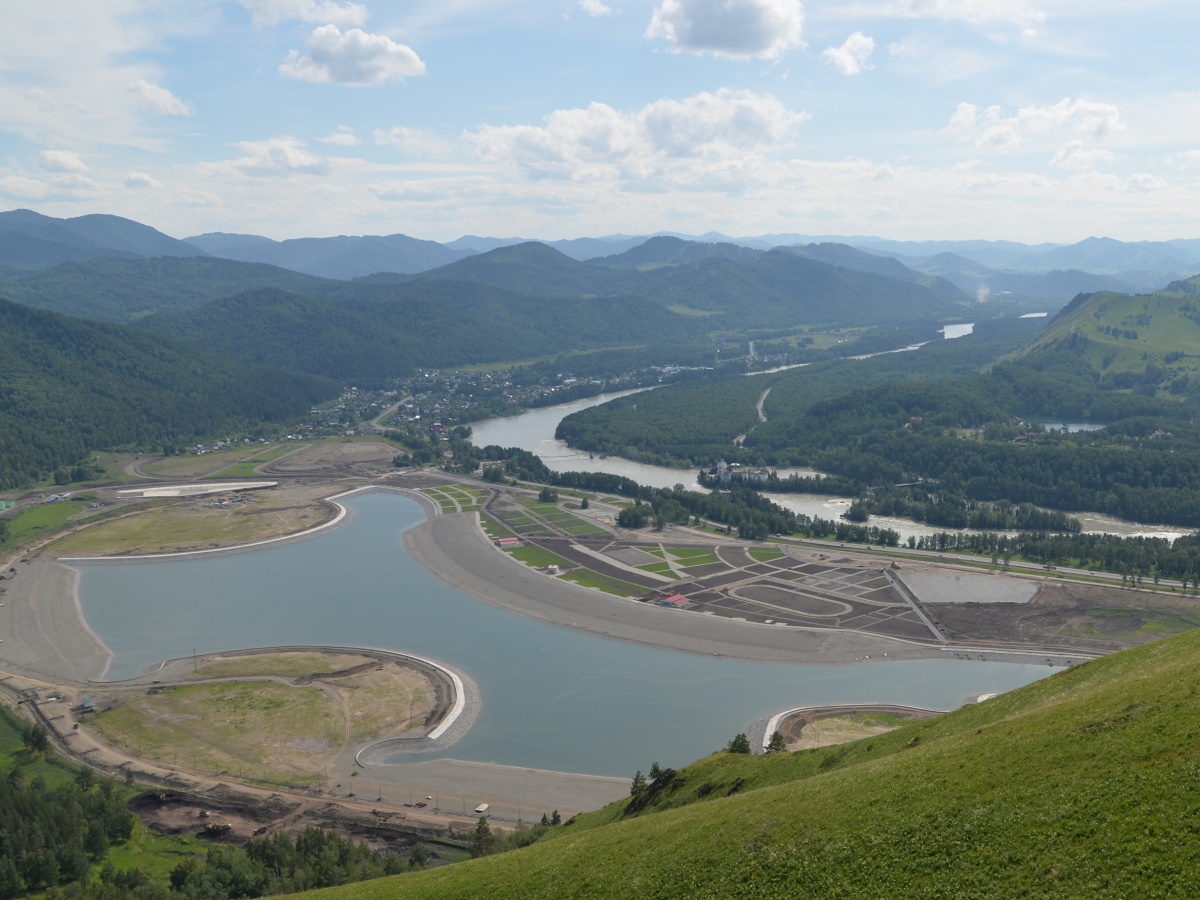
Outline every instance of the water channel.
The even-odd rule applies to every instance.
[[[552,471],[597,471],[623,476],[647,486],[667,488],[680,484],[689,489],[700,491],[698,468],[672,468],[641,463],[617,457],[600,458],[571,448],[554,437],[559,422],[567,415],[637,391],[629,391],[598,396],[561,405],[533,410],[517,416],[489,420],[474,424],[472,440],[478,446],[494,444],[504,447],[518,447],[537,454]],[[1080,520],[1084,532],[1175,538],[1193,532],[1177,526],[1139,524],[1096,513],[1070,513]],[[780,506],[799,514],[835,520],[849,507],[852,498],[834,495],[765,492],[765,496]],[[896,530],[903,540],[910,536],[921,537],[955,529],[938,528],[902,518],[873,516],[869,524]],[[1076,431],[1104,427],[1095,423],[1053,422],[1045,425]],[[785,478],[794,473],[799,476],[819,474],[813,468],[777,468],[778,476]]]
[[[429,655],[469,673],[480,686],[483,707],[472,731],[443,755],[459,759],[594,774],[629,775],[658,758],[664,765],[680,765],[716,749],[758,717],[796,705],[874,701],[954,708],[971,694],[1007,691],[1050,674],[1049,667],[973,661],[937,660],[822,667],[740,662],[628,644],[558,628],[496,608],[450,589],[412,561],[401,544],[401,533],[424,519],[416,501],[383,493],[355,497],[347,502],[354,515],[349,524],[303,542],[210,559],[81,566],[81,604],[88,624],[115,654],[108,678],[131,677],[158,660],[239,648],[292,644],[377,647]],[[631,602],[597,595],[597,603]]]

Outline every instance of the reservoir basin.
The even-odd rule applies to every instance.
[[[327,645],[373,647],[430,656],[469,674],[478,683],[483,705],[473,728],[456,744],[439,754],[394,758],[395,763],[442,757],[561,771],[628,776],[655,760],[677,767],[718,749],[759,717],[790,707],[828,703],[885,702],[944,709],[958,707],[970,695],[1005,692],[1053,673],[1048,666],[957,660],[878,662],[847,666],[765,664],[709,657],[620,642],[546,624],[492,606],[450,588],[412,561],[402,543],[402,532],[424,521],[425,513],[415,500],[390,493],[371,493],[343,500],[353,515],[346,524],[303,541],[213,558],[81,565],[80,599],[86,622],[115,655],[107,678],[129,678],[159,661],[199,653],[278,645]],[[596,604],[633,602],[597,593]]]

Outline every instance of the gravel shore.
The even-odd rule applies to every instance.
[[[404,544],[412,558],[450,587],[498,607],[545,622],[601,636],[685,652],[762,662],[824,665],[855,664],[866,659],[891,661],[945,657],[944,649],[858,632],[838,632],[740,622],[663,608],[607,595],[546,576],[516,561],[494,547],[471,516],[437,516],[405,532]]]

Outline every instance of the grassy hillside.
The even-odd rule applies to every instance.
[[[1171,283],[1166,289],[1143,295],[1131,295],[1104,291],[1076,297],[1047,326],[1044,332],[1017,357],[1044,360],[1049,356],[1069,354],[1103,377],[1131,382],[1117,386],[1152,385],[1170,389],[1170,382],[1182,375],[1200,372],[1200,275],[1192,278]]]
[[[1200,743],[1196,714],[1200,685],[1200,633],[1190,633],[1080,666],[987,702],[849,745],[755,758],[719,753],[678,771],[677,785],[660,792],[642,813],[626,815],[626,801],[582,817],[533,847],[444,869],[316,893],[318,898],[550,898],[573,897],[703,898],[852,897],[1194,897],[1200,888],[1197,759]]]

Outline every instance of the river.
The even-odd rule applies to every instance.
[[[669,488],[679,484],[690,490],[703,490],[698,483],[699,468],[673,468],[640,463],[617,457],[602,458],[573,449],[554,437],[559,422],[570,414],[637,391],[627,391],[597,396],[560,405],[537,409],[515,416],[493,419],[473,424],[472,442],[479,446],[494,444],[504,447],[518,447],[537,454],[552,471],[596,471],[623,476],[647,486]],[[1175,538],[1194,532],[1177,526],[1139,524],[1096,513],[1069,513],[1080,521],[1084,532],[1138,536]],[[765,492],[765,496],[782,507],[799,514],[836,520],[849,506],[853,498],[834,495]],[[902,540],[956,530],[929,526],[911,520],[874,515],[868,524],[899,531]],[[820,474],[813,469],[799,467],[776,469],[782,479],[794,473],[800,476]],[[1094,423],[1055,423],[1048,424],[1075,430],[1103,427]]]
[[[480,686],[483,707],[471,732],[442,755],[464,760],[594,774],[629,776],[656,760],[678,767],[718,748],[760,716],[799,705],[880,701],[938,708],[958,707],[968,695],[1012,690],[1055,671],[1047,667],[975,661],[937,660],[825,667],[740,662],[623,643],[549,625],[493,607],[447,587],[407,556],[400,535],[424,519],[416,501],[381,492],[349,499],[354,516],[347,525],[302,542],[208,559],[81,566],[80,598],[87,623],[115,654],[108,678],[131,677],[158,660],[232,649],[276,645],[339,645],[383,648],[428,655],[469,673]],[[597,604],[629,602],[597,595]]]

